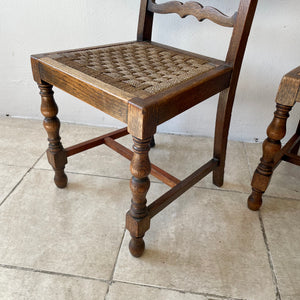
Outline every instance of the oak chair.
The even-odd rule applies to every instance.
[[[126,216],[126,226],[132,237],[129,247],[131,254],[137,257],[142,255],[145,247],[143,236],[150,227],[150,219],[209,173],[213,171],[213,183],[222,187],[228,134],[232,108],[242,61],[257,3],[257,0],[241,0],[237,12],[229,17],[213,7],[204,7],[200,3],[191,1],[184,3],[173,1],[158,4],[153,0],[141,0],[137,37],[137,41],[82,49],[35,55],[31,57],[34,80],[38,83],[42,100],[41,111],[44,116],[44,126],[48,134],[49,147],[47,151],[48,160],[55,172],[54,181],[59,188],[64,188],[67,184],[67,177],[64,171],[67,161],[67,157],[96,146],[104,144],[131,160],[131,168],[132,178],[130,184],[132,195],[131,207]],[[154,144],[153,136],[158,125],[174,117],[217,93],[220,93],[216,120],[214,152],[211,160],[182,181],[150,163],[148,155],[150,143]],[[225,61],[215,59],[177,49],[151,41],[153,18],[155,13],[160,14],[176,13],[183,17],[191,15],[201,21],[208,19],[219,25],[233,28],[232,36]],[[58,109],[53,97],[52,86],[57,87],[127,124],[125,128],[80,144],[64,149],[61,143],[59,134],[60,122],[57,117]],[[147,206],[146,194],[150,186],[148,177],[150,173],[171,187],[169,191]],[[133,152],[119,144],[115,140],[129,133],[133,136]]]
[[[267,137],[263,144],[263,155],[260,163],[254,173],[251,185],[252,185],[252,192],[248,199],[248,207],[252,210],[259,210],[262,204],[262,196],[268,186],[274,171],[281,161],[286,161],[293,164],[300,165],[300,156],[298,154],[300,143],[300,120],[297,129],[295,133],[285,145],[284,147],[281,147],[281,139],[286,135],[286,124],[289,113],[297,101],[300,102],[300,66],[285,75],[282,79],[279,88],[276,99],[276,110],[274,113],[274,117],[267,130]]]

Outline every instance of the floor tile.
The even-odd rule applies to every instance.
[[[250,300],[258,300],[275,299],[275,288],[272,281],[272,277],[262,233],[257,213],[245,209],[245,194],[197,188],[193,188],[178,199],[168,208],[153,218],[151,227],[145,238],[146,244],[146,250],[143,256],[138,259],[132,257],[128,251],[129,236],[126,232],[125,240],[122,245],[114,276],[114,280],[156,286],[198,293],[206,293]],[[260,288],[263,281],[264,289]],[[158,184],[153,188],[158,189]]]
[[[199,300],[213,300],[218,299],[211,297],[207,297],[200,295],[175,291],[156,288],[143,286],[139,286],[130,284],[115,282],[110,286],[108,296],[107,294],[106,300],[132,300],[134,294],[134,299],[139,300]],[[223,300],[227,300],[224,297]]]
[[[0,164],[19,166],[26,167],[31,167],[43,153],[45,150],[45,142],[47,146],[47,137],[41,121],[7,118],[2,117],[0,120]]]
[[[32,170],[0,208],[0,263],[78,275],[99,278],[107,280],[111,275],[124,231],[125,212],[129,206],[129,183],[125,180],[117,180],[84,175],[69,174],[69,184],[67,188],[62,190],[55,187],[53,183],[53,172],[42,170]]]
[[[212,158],[213,148],[213,138],[183,136],[163,134],[155,134],[156,147],[150,150],[150,158],[151,162],[178,178],[183,179],[202,165]],[[65,169],[70,172],[74,172],[84,174],[90,174],[129,179],[131,176],[129,169],[130,162],[118,154],[103,145],[68,158],[68,163]],[[230,141],[228,147],[228,151],[225,174],[225,181],[222,189],[233,190],[244,192],[250,192],[250,178],[247,159],[245,157],[243,144],[239,142]],[[114,129],[101,128],[86,126],[67,124],[62,124],[62,140],[65,147],[69,146],[114,130]],[[216,189],[217,187],[212,184],[212,176],[210,175],[197,184],[197,186]],[[129,135],[118,140],[130,150],[132,147],[132,140],[130,135]],[[46,156],[44,155],[35,168],[50,169]],[[158,182],[157,179],[151,176],[151,181]]]
[[[4,165],[0,164],[0,204],[22,178],[26,173],[29,169],[24,167],[19,167]]]
[[[107,289],[107,284],[105,283],[94,280],[89,280],[49,274],[20,270],[8,269],[0,267],[0,299],[11,300],[19,300],[23,299],[38,300],[42,299],[47,300],[53,299],[58,300],[79,300],[84,299],[95,300],[104,299]]]
[[[271,254],[278,282],[279,290],[283,300],[289,299],[298,300],[300,299],[300,241],[300,202],[293,200],[273,198],[266,197],[264,204],[261,210],[262,217]]]
[[[300,169],[298,166],[285,162],[281,162],[279,166],[275,170],[269,185],[264,195],[286,198],[296,199],[300,200],[300,189],[299,187]],[[262,155],[262,144],[251,144],[247,143],[245,146],[249,162],[250,170],[252,176],[259,162]]]
[[[154,163],[180,179],[183,179],[199,168],[205,163],[212,159],[213,151],[213,139],[205,137],[179,136],[177,135],[157,134],[156,141],[157,146],[150,152],[152,161]],[[229,141],[228,145],[227,158],[225,170],[224,184],[221,189],[245,192],[250,191],[249,185],[250,183],[250,179],[247,160],[245,156],[244,148],[242,142]],[[196,186],[218,189],[212,183],[212,175],[210,174],[198,183]]]

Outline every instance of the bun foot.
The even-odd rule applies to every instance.
[[[65,170],[56,170],[55,172],[54,181],[57,187],[62,189],[66,187],[68,182],[68,179],[64,171]]]
[[[262,204],[262,193],[260,193],[253,191],[251,195],[249,196],[248,201],[248,208],[251,210],[255,211],[259,210]]]
[[[136,257],[140,257],[144,253],[145,247],[145,243],[143,239],[143,237],[139,238],[132,237],[130,242],[129,245],[129,249],[132,256]]]

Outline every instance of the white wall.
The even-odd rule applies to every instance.
[[[7,115],[34,118],[40,118],[38,89],[32,79],[29,56],[31,54],[131,40],[135,40],[139,5],[139,0],[25,0],[1,0],[0,21],[0,115]],[[260,0],[257,9],[243,65],[234,108],[230,135],[231,139],[247,141],[261,140],[265,138],[266,127],[271,120],[275,108],[274,101],[281,77],[287,72],[300,64],[300,38],[299,34],[300,22],[300,0]],[[230,29],[219,27],[208,21],[200,23],[193,17],[187,17],[184,21],[176,15],[158,15],[155,20],[153,40],[222,59],[225,59],[225,53],[221,45],[229,41]],[[160,126],[158,131],[209,136],[213,136],[215,112],[217,102],[215,97]],[[60,109],[59,116],[61,120],[89,124],[109,126],[121,126],[121,123],[87,105],[56,89],[56,99]],[[238,0],[202,0],[201,4],[215,6],[228,14],[237,7]],[[294,131],[298,121],[299,107],[295,106],[288,123],[289,134]]]

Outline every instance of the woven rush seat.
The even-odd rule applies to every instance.
[[[155,94],[217,67],[218,63],[209,60],[171,49],[166,48],[146,42],[134,42],[132,43],[113,45],[48,54],[41,60],[60,69],[65,70],[76,76],[75,70],[89,76],[139,97],[143,98]],[[73,69],[67,69],[66,66]]]

